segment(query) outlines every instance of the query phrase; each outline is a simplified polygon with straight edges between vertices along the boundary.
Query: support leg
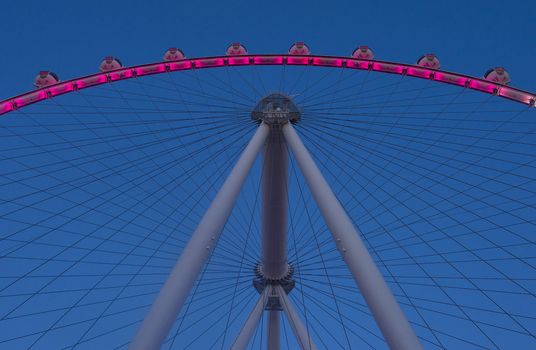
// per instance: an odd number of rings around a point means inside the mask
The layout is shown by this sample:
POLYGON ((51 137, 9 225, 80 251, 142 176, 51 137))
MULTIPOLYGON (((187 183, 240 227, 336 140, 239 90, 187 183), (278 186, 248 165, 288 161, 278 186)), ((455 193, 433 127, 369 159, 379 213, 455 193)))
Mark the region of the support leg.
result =
POLYGON ((132 350, 158 350, 161 346, 200 272, 215 246, 222 230, 230 214, 242 186, 258 154, 264 143, 269 132, 269 127, 262 122, 219 191, 194 232, 148 313, 129 347, 132 350))
POLYGON ((294 332, 302 350, 317 350, 317 347, 312 339, 309 334, 308 329, 304 325, 301 320, 299 316, 285 292, 281 286, 277 285, 275 288, 279 296, 280 302, 286 316, 294 332))
POLYGON ((324 219, 336 243, 338 249, 352 274, 354 279, 367 303, 390 349, 405 350, 414 350, 423 349, 418 339, 409 324, 405 316, 368 252, 357 231, 344 209, 334 194, 291 124, 287 123, 283 127, 283 134, 294 155, 324 219))
POLYGON ((276 310, 268 310, 267 341, 267 350, 280 350, 280 311, 276 310))
POLYGON ((287 273, 288 266, 287 261, 287 226, 288 204, 288 154, 287 147, 279 126, 272 126, 265 148, 264 155, 262 183, 263 189, 262 228, 262 266, 265 277, 271 279, 278 279, 287 273))
MULTIPOLYGON (((263 196, 262 219, 262 267, 265 278, 276 280, 288 273, 287 250, 287 226, 288 204, 288 150, 280 126, 276 125, 271 128, 264 152, 262 183, 263 196)), ((280 350, 280 310, 269 310, 267 326, 267 350, 280 350)))
POLYGON ((245 350, 250 342, 255 330, 258 325, 261 318, 268 299, 269 288, 265 288, 259 299, 242 328, 239 334, 231 347, 231 350, 245 350))

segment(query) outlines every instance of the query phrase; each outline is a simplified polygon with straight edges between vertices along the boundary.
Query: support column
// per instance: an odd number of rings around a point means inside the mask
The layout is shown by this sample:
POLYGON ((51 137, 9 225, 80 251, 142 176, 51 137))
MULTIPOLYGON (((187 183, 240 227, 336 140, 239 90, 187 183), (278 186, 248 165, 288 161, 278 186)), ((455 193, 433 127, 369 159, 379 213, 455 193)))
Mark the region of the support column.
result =
MULTIPOLYGON (((287 250, 287 227, 288 205, 288 152, 285 140, 281 131, 281 125, 271 125, 271 131, 266 144, 264 152, 262 183, 263 196, 262 217, 262 268, 265 279, 278 280, 288 273, 287 250)), ((268 310, 267 335, 267 350, 280 350, 280 310, 268 310)))
POLYGON ((267 287, 260 296, 259 299, 242 328, 239 334, 231 347, 231 350, 245 350, 250 342, 255 330, 260 322, 262 315, 268 299, 269 289, 272 289, 267 287))
POLYGON ((262 185, 263 195, 262 218, 262 268, 265 278, 273 280, 279 279, 286 274, 288 269, 287 256, 287 226, 288 204, 288 153, 286 143, 282 134, 280 125, 272 125, 270 134, 267 141, 264 152, 262 185))
POLYGON ((302 350, 317 350, 317 347, 312 339, 309 334, 308 329, 304 325, 301 320, 298 314, 294 308, 286 293, 280 285, 278 285, 275 287, 279 296, 279 300, 287 318, 302 350))
POLYGON ((266 124, 262 123, 246 147, 197 227, 149 311, 129 347, 132 350, 158 350, 165 339, 190 291, 199 274, 215 246, 226 223, 242 186, 255 160, 269 133, 269 128, 266 124))
POLYGON ((267 337, 267 350, 280 350, 280 310, 269 310, 268 313, 267 337))
POLYGON ((390 349, 403 350, 415 350, 422 349, 421 344, 410 326, 404 314, 372 259, 359 234, 342 206, 334 194, 291 124, 287 123, 283 127, 283 134, 295 157, 327 226, 331 233, 340 252, 374 317, 390 349))

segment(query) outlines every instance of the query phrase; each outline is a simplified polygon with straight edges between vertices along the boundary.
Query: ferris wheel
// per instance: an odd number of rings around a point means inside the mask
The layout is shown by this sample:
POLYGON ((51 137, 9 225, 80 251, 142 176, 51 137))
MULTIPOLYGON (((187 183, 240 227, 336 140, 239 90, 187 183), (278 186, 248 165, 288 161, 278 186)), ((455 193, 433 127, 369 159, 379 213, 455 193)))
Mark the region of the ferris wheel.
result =
POLYGON ((414 65, 380 60, 370 46, 358 46, 350 56, 313 55, 306 44, 298 41, 284 54, 250 54, 244 45, 233 42, 221 56, 189 58, 179 48, 169 48, 160 62, 126 67, 118 57, 104 57, 97 73, 64 81, 52 71, 40 71, 34 81, 36 89, 0 102, 1 195, 0 208, 0 348, 13 349, 424 349, 499 349, 536 347, 536 258, 534 254, 536 226, 536 94, 509 86, 510 76, 504 67, 493 67, 480 78, 445 70, 437 55, 426 53, 414 65))

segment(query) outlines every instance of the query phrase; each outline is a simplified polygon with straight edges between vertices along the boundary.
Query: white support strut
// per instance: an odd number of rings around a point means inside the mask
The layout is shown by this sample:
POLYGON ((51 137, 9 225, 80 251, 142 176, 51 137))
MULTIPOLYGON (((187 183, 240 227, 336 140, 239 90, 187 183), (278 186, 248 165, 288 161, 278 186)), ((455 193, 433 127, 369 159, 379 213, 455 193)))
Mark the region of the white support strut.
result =
POLYGON ((259 299, 251 312, 237 337, 232 345, 230 349, 233 350, 245 350, 247 347, 260 321, 265 307, 268 299, 268 295, 270 291, 269 288, 265 288, 259 299))
POLYGON ((156 299, 150 309, 129 347, 130 350, 158 350, 169 332, 182 306, 189 294, 194 283, 215 246, 226 223, 243 184, 259 152, 263 146, 269 133, 270 129, 265 123, 261 123, 219 191, 196 228, 156 299))
POLYGON ((291 149, 325 222, 335 241, 337 248, 340 252, 376 321, 391 350, 418 350, 423 348, 397 302, 391 292, 361 239, 360 235, 337 198, 329 186, 290 122, 283 126, 283 133, 288 144, 291 149))
POLYGON ((291 302, 283 288, 279 284, 274 287, 279 297, 280 303, 282 307, 294 333, 302 350, 316 350, 318 349, 311 337, 308 330, 302 322, 298 314, 294 308, 291 302))

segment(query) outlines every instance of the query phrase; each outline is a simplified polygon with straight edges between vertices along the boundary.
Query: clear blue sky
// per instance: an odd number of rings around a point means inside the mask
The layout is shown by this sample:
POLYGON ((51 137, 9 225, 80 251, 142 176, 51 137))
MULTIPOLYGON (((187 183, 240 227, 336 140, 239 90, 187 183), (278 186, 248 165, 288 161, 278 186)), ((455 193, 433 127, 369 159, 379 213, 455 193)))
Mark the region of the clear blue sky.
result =
MULTIPOLYGON (((6 98, 33 89, 32 82, 37 73, 42 70, 54 71, 63 80, 95 73, 103 57, 112 55, 118 57, 127 66, 160 61, 165 50, 170 47, 179 47, 189 57, 219 55, 223 54, 230 43, 241 42, 247 47, 250 53, 286 53, 292 42, 305 41, 314 53, 329 55, 350 55, 358 45, 368 45, 374 50, 376 59, 413 63, 424 53, 435 53, 441 61, 443 69, 480 77, 491 67, 504 66, 509 72, 512 79, 512 86, 531 91, 536 91, 536 71, 534 67, 536 48, 533 41, 536 36, 536 28, 534 18, 536 11, 536 2, 527 0, 514 2, 473 0, 459 1, 336 1, 216 1, 143 1, 139 0, 123 1, 78 0, 62 1, 32 1, 3 1, 2 20, 0 24, 0 32, 3 40, 0 70, 2 81, 0 88, 0 99, 6 98)), ((437 153, 429 157, 446 158, 455 147, 456 142, 465 142, 465 146, 472 144, 455 133, 449 134, 458 124, 451 122, 432 126, 429 134, 414 136, 411 128, 415 126, 421 127, 425 124, 410 120, 407 129, 394 130, 400 132, 402 148, 406 147, 405 138, 412 136, 416 139, 435 136, 445 132, 445 150, 439 147, 433 148, 437 153)), ((470 327, 459 329, 455 334, 480 344, 489 344, 482 334, 496 334, 501 346, 508 343, 512 333, 501 333, 498 327, 487 327, 481 335, 470 327)), ((517 328, 516 321, 501 314, 492 320, 500 326, 512 327, 522 333, 518 344, 534 344, 535 340, 526 329, 517 328)), ((38 165, 52 160, 55 150, 56 135, 49 135, 37 140, 46 144, 50 141, 52 151, 42 159, 38 156, 31 158, 38 165)), ((428 315, 430 321, 436 326, 446 332, 457 327, 457 322, 450 319, 446 321, 436 314, 428 315)), ((411 177, 413 168, 404 169, 395 167, 407 160, 402 157, 413 155, 409 152, 401 156, 401 163, 385 165, 383 175, 390 171, 411 177)), ((496 166, 499 171, 506 172, 508 161, 526 161, 522 156, 512 158, 505 152, 496 163, 490 162, 491 167, 496 166)), ((524 299, 509 299, 505 302, 499 295, 497 299, 521 313, 530 313, 524 307, 524 299)), ((65 331, 56 338, 57 344, 69 344, 77 340, 79 335, 65 331)), ((509 141, 515 140, 518 134, 525 131, 514 125, 504 133, 509 141)), ((364 233, 370 227, 372 237, 378 237, 378 245, 385 243, 381 241, 383 236, 375 235, 374 229, 381 229, 368 218, 369 226, 364 225, 364 233)), ((69 134, 75 144, 86 137, 92 140, 93 136, 83 131, 69 134)), ((486 299, 480 304, 460 292, 460 305, 469 300, 479 306, 492 308, 486 299)), ((491 135, 500 139, 488 144, 483 141, 482 145, 494 147, 498 154, 502 145, 501 133, 491 135)), ((355 135, 374 138, 379 136, 390 120, 386 115, 387 121, 376 126, 380 129, 376 136, 367 135, 368 131, 363 136, 357 131, 355 135)), ((325 165, 334 160, 330 155, 316 153, 315 157, 325 165)), ((308 146, 312 146, 317 137, 325 134, 311 130, 307 140, 308 146)), ((456 348, 457 340, 444 334, 439 336, 452 348, 456 348)), ((107 328, 113 326, 113 320, 91 330, 95 333, 105 332, 107 328)), ((130 339, 132 327, 118 335, 113 333, 114 339, 130 339)), ((104 138, 109 137, 113 146, 119 136, 114 128, 109 129, 113 129, 110 135, 103 131, 104 138)), ((532 212, 526 212, 521 217, 527 218, 529 231, 536 227, 531 218, 532 212)), ((469 164, 480 155, 479 149, 463 158, 469 164)), ((7 133, 11 122, 18 122, 13 119, 3 121, 0 130, 7 133)), ((73 105, 82 101, 70 96, 64 96, 57 100, 72 102, 73 105)), ((141 126, 135 126, 131 130, 127 124, 126 131, 136 135, 142 133, 141 126)), ((91 149, 96 154, 108 151, 108 144, 91 149)), ((471 127, 480 126, 478 118, 488 117, 480 115, 466 124, 471 127)), ((372 177, 376 168, 361 171, 364 183, 366 175, 372 177)), ((425 289, 417 286, 407 287, 412 292, 425 294, 425 289)), ((71 302, 57 297, 51 300, 56 306, 71 302)), ((488 317, 486 313, 479 314, 479 310, 473 310, 475 318, 482 320, 488 317)), ((510 224, 516 220, 509 216, 501 223, 501 217, 496 221, 500 224, 510 224)), ((10 139, 6 138, 1 145, 1 149, 11 149, 10 139)), ((413 272, 412 267, 399 266, 398 273, 413 272)), ((17 189, 13 186, 7 193, 6 198, 17 195, 17 189)), ((71 172, 59 173, 67 177, 76 177, 78 168, 71 172)), ((48 315, 49 319, 44 318, 43 324, 48 325, 54 323, 54 317, 48 315)), ((385 185, 386 194, 395 193, 394 186, 385 185)), ((374 100, 373 96, 369 101, 377 106, 385 94, 374 100)), ((473 179, 470 174, 463 173, 460 179, 469 181, 473 179)), ((378 203, 383 203, 380 191, 377 187, 373 195, 378 195, 378 203)), ((119 324, 128 323, 130 315, 118 319, 119 324)), ((208 86, 209 92, 225 94, 221 90, 208 86)), ((307 230, 307 220, 303 216, 299 224, 307 230)), ((432 307, 442 312, 441 306, 434 304, 427 305, 424 300, 423 305, 432 307)), ((163 83, 159 78, 148 77, 148 82, 163 83)), ((36 180, 35 186, 45 186, 47 180, 36 180)), ((254 183, 250 183, 248 195, 255 194, 254 183)), ((73 150, 72 154, 67 150, 64 157, 75 157, 77 150, 73 150)), ((425 329, 420 333, 434 341, 431 334, 425 329)), ((22 119, 21 124, 30 123, 22 126, 32 128, 31 121, 22 119)), ((238 140, 242 142, 251 134, 244 132, 238 140)), ((527 141, 533 141, 530 151, 534 149, 534 136, 530 133, 527 141)), ((409 311, 412 320, 421 321, 413 311, 409 311)), ((334 173, 325 175, 332 180, 340 180, 334 173)), ((439 194, 449 194, 448 190, 439 186, 439 194)), ((342 339, 343 335, 340 330, 334 330, 333 334, 342 339)), ((133 80, 124 84, 127 90, 135 84, 133 80)), ((374 328, 370 317, 359 321, 368 320, 367 327, 374 328)), ((350 155, 332 152, 345 160, 350 155)), ((6 163, 14 167, 10 171, 17 171, 19 164, 6 163)), ((421 145, 409 150, 422 151, 425 147, 421 145)), ((385 154, 395 159, 398 154, 394 155, 387 149, 385 154)), ((401 197, 403 202, 412 203, 412 198, 401 197)), ((138 302, 140 306, 152 298, 147 297, 138 302)), ((519 145, 514 150, 520 152, 528 151, 519 145)), ((9 327, 14 330, 18 328, 16 323, 9 323, 9 327)), ((123 160, 118 155, 110 167, 115 168, 115 161, 123 160)), ((142 101, 138 107, 147 107, 148 101, 142 101)), ((21 273, 22 269, 13 268, 12 274, 21 273)), ((478 267, 471 266, 469 272, 478 272, 478 267)), ((527 177, 534 179, 527 169, 523 168, 527 177)), ((489 121, 496 122, 496 115, 491 114, 489 121)), ((418 81, 420 88, 430 82, 418 81)), ((417 223, 414 227, 417 231, 424 228, 417 223)), ((536 192, 533 179, 529 188, 536 192)), ((175 96, 173 91, 167 91, 167 97, 175 96)), ((88 228, 79 222, 81 232, 88 228)), ((491 210, 483 212, 491 217, 494 212, 491 210)), ((403 235, 407 233, 403 228, 396 233, 403 235)), ((191 74, 185 81, 195 82, 191 74)), ((202 100, 192 96, 192 101, 198 103, 202 100)), ((19 145, 32 149, 25 141, 19 145)), ((315 229, 320 229, 322 225, 315 221, 315 229)), ((529 324, 535 319, 521 318, 529 324)), ((215 162, 211 168, 218 168, 221 164, 215 162)), ((525 270, 519 268, 519 273, 523 278, 525 270)), ((19 301, 14 297, 7 301, 14 303, 19 301)), ((512 185, 517 179, 506 178, 512 185)), ((417 165, 423 165, 426 173, 426 160, 417 165)), ((2 208, 2 213, 10 209, 7 205, 2 208)), ((447 225, 449 221, 445 218, 440 224, 447 225)), ((351 175, 339 173, 341 179, 351 175)), ((213 184, 217 186, 222 179, 216 179, 213 184)), ((446 312, 459 312, 445 307, 446 312)), ((351 200, 347 192, 343 200, 351 200)), ((107 338, 102 339, 103 346, 107 345, 107 338)), ((249 118, 247 110, 241 117, 249 118)), ((52 117, 46 121, 52 123, 56 120, 52 117)), ((300 198, 295 188, 294 198, 300 198)), ((391 198, 385 198, 385 202, 391 204, 391 198)), ((533 291, 534 287, 527 282, 528 288, 533 291)), ((433 270, 439 274, 449 271, 433 270)), ((50 338, 54 338, 54 332, 47 334, 50 338)), ((94 100, 106 103, 97 96, 94 100)), ((340 145, 333 145, 332 149, 337 150, 340 145)), ((58 153, 60 158, 64 155, 61 149, 58 153)), ((77 331, 81 333, 85 328, 81 326, 77 331)), ((172 139, 170 147, 177 146, 172 139)), ((122 147, 121 141, 117 141, 117 147, 122 147)), ((99 163, 92 171, 104 165, 99 163)), ((325 318, 316 323, 321 324, 327 316, 320 316, 325 318)), ((382 346, 381 338, 375 342, 382 346)), ((209 204, 200 200, 201 206, 209 204)), ((65 122, 60 113, 59 121, 65 122)), ((110 91, 106 85, 102 91, 110 91)), ((403 181, 394 185, 406 185, 403 181)), ((404 209, 399 207, 400 213, 405 213, 404 209)), ((452 87, 447 87, 445 91, 450 92, 452 87)), ((424 199, 435 198, 432 194, 424 199)), ((393 219, 382 216, 381 220, 393 219)), ((87 311, 88 316, 96 310, 87 311)), ((137 310, 139 316, 145 311, 137 310)), ((380 112, 389 113, 380 107, 380 112)), ((453 107, 452 112, 456 112, 458 107, 453 107)), ((436 188, 428 183, 424 181, 425 185, 436 188)), ((364 196, 364 191, 355 191, 364 196)), ((329 166, 325 166, 326 174, 329 170, 329 166)), ((381 166, 382 159, 376 159, 381 166)), ((448 186, 450 179, 444 179, 448 186)), ((106 186, 95 188, 99 191, 106 186)), ((481 108, 481 112, 485 115, 485 109, 481 108)), ((298 299, 298 294, 294 292, 294 297, 298 299)), ((369 84, 382 84, 375 81, 369 84)), ((304 139, 307 130, 304 126, 304 139)), ((149 153, 154 150, 148 146, 149 153)), ((409 186, 417 192, 418 188, 409 186)), ((124 202, 130 204, 128 197, 124 202)), ((534 299, 529 300, 533 303, 528 305, 534 305, 534 299)), ((311 118, 313 128, 315 120, 311 118)), ((159 128, 157 122, 153 128, 159 128)), ((227 159, 225 165, 232 162, 227 159)), ((519 250, 519 254, 528 252, 519 250)), ((465 213, 458 213, 462 218, 465 213)), ((168 258, 167 263, 175 258, 168 258)), ((86 315, 81 312, 81 319, 86 315)), ((88 348, 93 345, 83 344, 88 348)), ((535 200, 531 197, 529 204, 535 200)), ((361 213, 359 207, 355 212, 361 213)), ((21 347, 26 343, 20 341, 21 347)), ((134 188, 134 196, 138 194, 134 188)), ((112 212, 117 208, 109 208, 112 212)), ((490 284, 490 288, 498 286, 490 284)), ((377 150, 375 145, 372 153, 377 150)), ((336 185, 341 190, 340 183, 336 185)), ((52 269, 51 274, 57 273, 52 269)), ((410 309, 406 304, 405 310, 410 309)), ((388 129, 387 134, 393 131, 388 129)), ((342 297, 346 296, 343 290, 342 297)), ((314 215, 319 216, 315 210, 314 215)), ((516 242, 512 240, 505 243, 516 242)))
POLYGON ((374 49, 377 58, 412 63, 423 53, 434 52, 440 58, 445 69, 481 76, 489 67, 503 65, 510 71, 514 85, 530 90, 536 89, 536 72, 533 67, 536 49, 531 40, 536 34, 534 23, 536 3, 532 1, 518 1, 511 3, 500 1, 286 1, 153 1, 32 1, 3 1, 3 18, 0 27, 3 39, 2 52, 2 83, 0 95, 6 97, 30 89, 34 77, 39 70, 52 70, 64 79, 95 72, 102 57, 109 55, 120 57, 127 66, 159 60, 165 48, 174 46, 182 48, 189 57, 222 54, 229 43, 237 41, 245 43, 250 52, 269 53, 285 52, 292 42, 301 40, 309 44, 313 52, 321 54, 349 54, 358 45, 368 45, 374 49))

